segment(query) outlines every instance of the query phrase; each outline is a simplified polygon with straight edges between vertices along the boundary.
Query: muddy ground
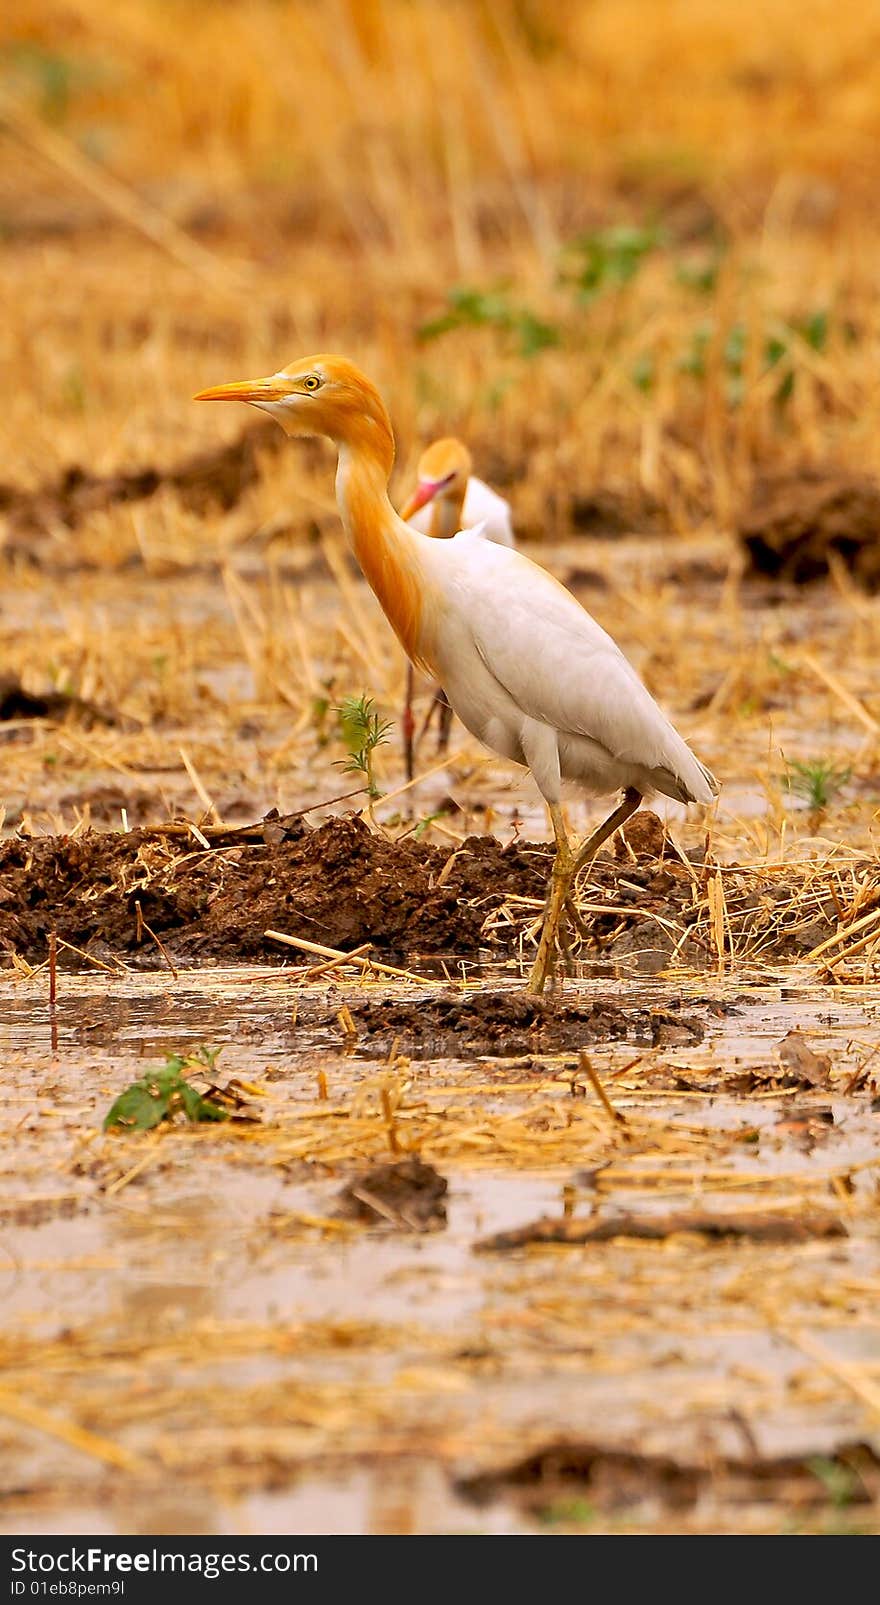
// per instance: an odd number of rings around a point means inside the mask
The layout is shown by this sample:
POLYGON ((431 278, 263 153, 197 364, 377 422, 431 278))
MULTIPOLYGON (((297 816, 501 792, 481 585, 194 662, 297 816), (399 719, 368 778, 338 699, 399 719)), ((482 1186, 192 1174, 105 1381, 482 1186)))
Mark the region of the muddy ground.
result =
MULTIPOLYGON (((268 958, 284 953, 276 933, 293 934, 345 952, 364 945, 405 959, 511 951, 520 937, 516 923, 495 917, 516 904, 542 905, 552 860, 551 850, 543 843, 470 835, 450 850, 405 837, 391 840, 354 814, 311 827, 302 816, 273 817, 246 828, 194 833, 186 824, 113 833, 94 831, 51 838, 21 836, 0 845, 0 951, 35 964, 44 960, 53 934, 67 946, 72 964, 123 956, 149 966, 167 962, 169 953, 181 964, 268 958)), ((582 934, 594 952, 616 958, 631 948, 633 935, 651 921, 651 959, 706 957, 699 921, 707 880, 715 871, 695 854, 683 863, 656 816, 646 809, 615 853, 606 850, 590 871, 589 885, 601 904, 588 907, 582 934)), ((745 940, 770 928, 774 958, 793 957, 834 935, 839 907, 826 887, 808 920, 787 920, 776 912, 798 896, 798 874, 772 876, 757 869, 743 879, 740 933, 745 940)), ((865 857, 855 871, 872 880, 875 864, 865 857)))

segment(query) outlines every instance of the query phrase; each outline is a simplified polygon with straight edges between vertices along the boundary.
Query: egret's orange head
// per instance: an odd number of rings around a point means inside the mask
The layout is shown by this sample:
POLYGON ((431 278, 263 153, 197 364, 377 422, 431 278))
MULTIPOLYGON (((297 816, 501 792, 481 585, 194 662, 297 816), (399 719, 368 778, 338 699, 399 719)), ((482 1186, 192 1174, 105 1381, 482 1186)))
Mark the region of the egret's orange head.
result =
POLYGON ((348 359, 336 355, 320 354, 288 363, 284 368, 266 378, 234 382, 206 389, 194 396, 196 401, 235 400, 246 402, 273 415, 288 435, 324 434, 342 446, 349 445, 373 451, 390 471, 394 448, 390 420, 380 394, 370 380, 348 359))
POLYGON ((417 510, 437 498, 449 498, 460 511, 472 469, 471 455, 464 443, 452 436, 434 442, 421 456, 417 470, 417 486, 402 512, 404 520, 410 519, 417 510))

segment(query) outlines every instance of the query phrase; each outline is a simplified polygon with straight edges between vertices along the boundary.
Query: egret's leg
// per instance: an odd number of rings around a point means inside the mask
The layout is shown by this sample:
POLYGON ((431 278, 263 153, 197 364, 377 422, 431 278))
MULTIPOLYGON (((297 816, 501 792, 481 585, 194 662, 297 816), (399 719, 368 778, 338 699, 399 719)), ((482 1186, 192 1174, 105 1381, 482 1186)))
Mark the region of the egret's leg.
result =
POLYGON ((572 884, 580 872, 595 856, 601 846, 615 834, 638 809, 642 801, 642 795, 636 788, 628 787, 624 792, 622 801, 614 811, 590 836, 582 845, 576 854, 572 875, 572 884))
POLYGON ((435 687, 425 715, 415 740, 415 746, 417 750, 426 735, 434 719, 435 711, 439 710, 441 714, 448 706, 445 698, 445 694, 439 686, 435 687))
POLYGON ((548 976, 551 972, 557 933, 572 881, 575 863, 559 804, 550 804, 549 808, 556 842, 556 849, 545 908, 543 925, 537 954, 530 974, 527 991, 538 996, 543 992, 548 976))
POLYGON ((447 752, 449 744, 453 711, 441 687, 437 687, 435 699, 439 706, 438 737, 438 753, 443 754, 447 752))
POLYGON ((414 674, 413 665, 408 662, 407 668, 405 704, 402 719, 402 729, 407 780, 412 781, 414 773, 414 740, 415 724, 412 705, 414 692, 414 674))

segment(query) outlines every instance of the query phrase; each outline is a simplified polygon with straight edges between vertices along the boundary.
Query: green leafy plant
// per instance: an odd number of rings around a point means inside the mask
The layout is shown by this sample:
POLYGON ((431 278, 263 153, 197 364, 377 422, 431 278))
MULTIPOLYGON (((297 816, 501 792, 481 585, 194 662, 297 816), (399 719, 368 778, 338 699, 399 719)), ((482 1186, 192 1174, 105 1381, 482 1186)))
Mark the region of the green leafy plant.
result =
POLYGON ((371 802, 380 795, 374 776, 373 757, 377 746, 387 743, 387 733, 391 727, 391 721, 381 721, 372 699, 363 694, 359 697, 348 697, 336 708, 341 734, 349 755, 347 759, 336 761, 343 772, 363 775, 371 802))
POLYGON ((0 47, 0 73, 14 84, 19 83, 29 88, 34 95, 41 115, 49 121, 59 123, 67 117, 73 100, 79 92, 107 81, 107 69, 97 62, 65 54, 34 41, 22 41, 0 47))
POLYGON ((591 231, 574 238, 566 247, 562 281, 574 286, 581 300, 589 301, 609 289, 619 289, 634 279, 647 256, 663 243, 663 236, 657 228, 625 225, 591 231))
POLYGON ((432 824, 437 820, 446 817, 446 811, 443 807, 427 815, 419 820, 412 833, 415 840, 421 840, 424 835, 429 831, 432 824))
POLYGON ((333 706, 331 701, 332 679, 324 682, 324 691, 316 693, 312 698, 311 707, 311 718, 320 748, 326 746, 330 738, 327 726, 328 716, 333 706))
POLYGON ((821 758, 809 761, 786 760, 787 773, 786 784, 789 790, 806 801, 812 810, 817 811, 825 809, 833 798, 849 780, 852 772, 851 767, 838 767, 828 760, 821 758))
POLYGON ((630 377, 633 384, 639 389, 646 392, 652 388, 655 378, 655 364, 653 356, 649 353, 643 353, 634 360, 630 368, 630 377))
POLYGON ((830 1502, 839 1510, 846 1509, 862 1490, 861 1480, 854 1469, 837 1459, 815 1456, 807 1462, 809 1469, 823 1485, 830 1502))
POLYGON ((453 330, 465 327, 488 327, 513 337, 516 343, 518 355, 527 359, 536 356, 540 351, 559 344, 559 330, 525 307, 512 305, 504 288, 488 292, 466 287, 457 287, 447 293, 447 311, 421 325, 417 332, 418 339, 424 343, 438 338, 453 330))
POLYGON ((708 295, 714 292, 717 287, 721 258, 717 254, 710 257, 681 261, 676 265, 675 274, 676 281, 684 287, 700 294, 708 295))
MULTIPOLYGON (((818 352, 824 348, 828 334, 828 314, 822 309, 804 318, 783 322, 775 322, 766 329, 762 339, 761 359, 762 371, 766 372, 779 366, 784 367, 776 393, 776 400, 781 403, 789 399, 794 390, 797 341, 801 340, 818 352)), ((729 402, 734 406, 741 401, 743 393, 743 375, 749 339, 748 325, 738 321, 730 327, 721 350, 721 362, 727 377, 727 393, 729 402)), ((677 363, 678 371, 698 379, 705 379, 708 353, 715 334, 715 325, 711 319, 696 325, 689 344, 681 354, 677 363)))
POLYGON ((187 1072, 208 1070, 213 1072, 218 1051, 202 1048, 189 1056, 169 1055, 161 1068, 148 1071, 138 1080, 132 1083, 113 1103, 104 1120, 104 1130, 149 1130, 181 1113, 189 1122, 222 1121, 228 1119, 229 1111, 212 1100, 210 1095, 201 1093, 187 1081, 187 1072))
POLYGON ((598 1513, 596 1507, 584 1498, 575 1496, 568 1498, 562 1497, 545 1506, 540 1507, 536 1512, 538 1520, 545 1526, 568 1525, 588 1526, 596 1520, 598 1513))

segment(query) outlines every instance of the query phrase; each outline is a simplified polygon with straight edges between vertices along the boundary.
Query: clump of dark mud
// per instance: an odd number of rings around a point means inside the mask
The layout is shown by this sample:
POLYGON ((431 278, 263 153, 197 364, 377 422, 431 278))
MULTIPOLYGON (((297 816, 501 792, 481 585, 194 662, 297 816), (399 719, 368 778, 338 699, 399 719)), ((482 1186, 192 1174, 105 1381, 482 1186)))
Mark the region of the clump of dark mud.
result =
POLYGON ((614 851, 618 860, 623 860, 632 852, 638 861, 662 859, 667 851, 669 839, 667 830, 660 818, 650 810, 644 808, 632 816, 614 838, 614 851))
POLYGON ((356 1177, 341 1191, 340 1198, 343 1212, 353 1218, 374 1223, 383 1221, 395 1227, 419 1232, 442 1229, 447 1221, 445 1198, 449 1183, 432 1167, 415 1157, 400 1162, 377 1166, 356 1177))
POLYGON ((79 948, 140 956, 150 965, 163 962, 143 924, 157 934, 171 953, 184 960, 290 960, 291 952, 264 936, 270 928, 344 950, 367 942, 385 952, 476 951, 484 942, 482 924, 510 893, 542 897, 549 865, 549 852, 543 845, 506 847, 492 837, 469 837, 440 885, 449 852, 413 841, 389 842, 355 817, 336 818, 312 831, 299 818, 248 829, 211 832, 211 850, 201 850, 185 826, 46 838, 16 838, 0 845, 0 948, 31 960, 44 958, 50 931, 79 948))
POLYGON ((82 722, 87 728, 93 725, 125 725, 128 729, 139 728, 137 721, 121 718, 111 710, 101 707, 72 693, 63 693, 51 690, 41 694, 27 691, 15 677, 0 675, 0 722, 8 722, 44 718, 60 721, 72 716, 82 722))
MULTIPOLYGON (((476 954, 481 948, 502 952, 517 944, 522 926, 515 915, 495 917, 509 898, 527 899, 539 911, 550 870, 551 850, 547 844, 503 843, 491 836, 471 836, 454 853, 408 838, 390 842, 355 816, 336 818, 313 830, 294 814, 244 827, 208 827, 197 837, 185 822, 112 833, 88 831, 77 836, 17 837, 0 843, 0 954, 15 952, 30 962, 45 960, 49 934, 99 957, 115 954, 152 968, 163 961, 155 936, 178 962, 291 961, 292 950, 265 936, 269 929, 343 951, 369 944, 375 952, 409 957, 435 953, 476 954)), ((699 925, 702 891, 664 842, 662 827, 648 813, 629 841, 636 858, 618 861, 605 849, 588 871, 605 907, 588 918, 590 950, 643 967, 662 968, 675 947, 679 962, 700 962, 712 954, 699 925)), ((743 933, 760 935, 762 955, 780 957, 803 951, 834 931, 835 903, 821 904, 807 929, 793 886, 777 875, 764 882, 758 871, 732 872, 725 893, 743 933)), ((78 962, 66 951, 64 965, 78 962)))
POLYGON ((228 510, 237 504, 247 489, 259 479, 261 454, 277 451, 285 438, 273 431, 250 428, 232 442, 217 449, 197 453, 165 468, 151 466, 100 476, 75 464, 68 467, 53 481, 31 490, 0 483, 0 510, 7 528, 6 544, 32 557, 38 555, 32 541, 61 527, 73 530, 89 516, 115 505, 150 499, 163 485, 173 490, 188 509, 201 514, 213 507, 228 510))
POLYGON ((117 827, 123 814, 132 826, 145 825, 162 813, 162 803, 157 791, 147 788, 109 782, 98 784, 72 792, 64 793, 59 798, 60 809, 83 809, 88 806, 91 822, 117 827))
POLYGON ((587 494, 574 496, 570 512, 572 526, 578 531, 596 537, 613 537, 635 533, 668 533, 669 523, 668 515, 653 497, 628 487, 600 487, 587 494))
POLYGON ((753 571, 777 579, 803 583, 826 576, 835 557, 844 563, 859 583, 872 593, 880 588, 880 483, 865 476, 841 474, 825 470, 766 478, 756 484, 751 505, 738 526, 753 571))
POLYGON ((679 1509, 694 1506, 702 1495, 739 1504, 775 1501, 785 1510, 833 1505, 829 1469, 834 1471, 848 1491, 847 1498, 860 1505, 873 1503, 880 1491, 880 1461, 872 1446, 859 1442, 843 1444, 829 1451, 765 1457, 754 1451, 736 1457, 717 1453, 701 1461, 670 1454, 644 1452, 634 1446, 573 1441, 552 1443, 516 1462, 460 1480, 457 1491, 481 1505, 505 1494, 534 1515, 547 1517, 548 1512, 574 1510, 577 1500, 604 1510, 624 1509, 651 1499, 662 1508, 679 1509))
MULTIPOLYGON (((669 1013, 621 1007, 613 1001, 582 1003, 510 992, 481 990, 470 994, 453 992, 415 1001, 349 1000, 348 1007, 359 1036, 360 1045, 379 1055, 387 1054, 396 1043, 400 1050, 415 1058, 461 1057, 467 1055, 517 1056, 527 1054, 575 1051, 595 1042, 628 1039, 638 1043, 672 1045, 664 1035, 670 1020, 669 1013)), ((675 1019, 681 1043, 696 1044, 703 1039, 704 1029, 697 1019, 683 1015, 675 1019)))
POLYGON ((475 1242, 476 1252, 507 1252, 534 1245, 570 1245, 604 1244, 624 1238, 659 1242, 679 1235, 700 1236, 710 1241, 744 1241, 775 1244, 801 1243, 812 1240, 845 1237, 847 1232, 841 1221, 827 1210, 803 1212, 796 1217, 777 1211, 750 1211, 713 1213, 703 1210, 684 1210, 650 1214, 619 1211, 603 1217, 546 1216, 520 1227, 505 1230, 475 1242))

